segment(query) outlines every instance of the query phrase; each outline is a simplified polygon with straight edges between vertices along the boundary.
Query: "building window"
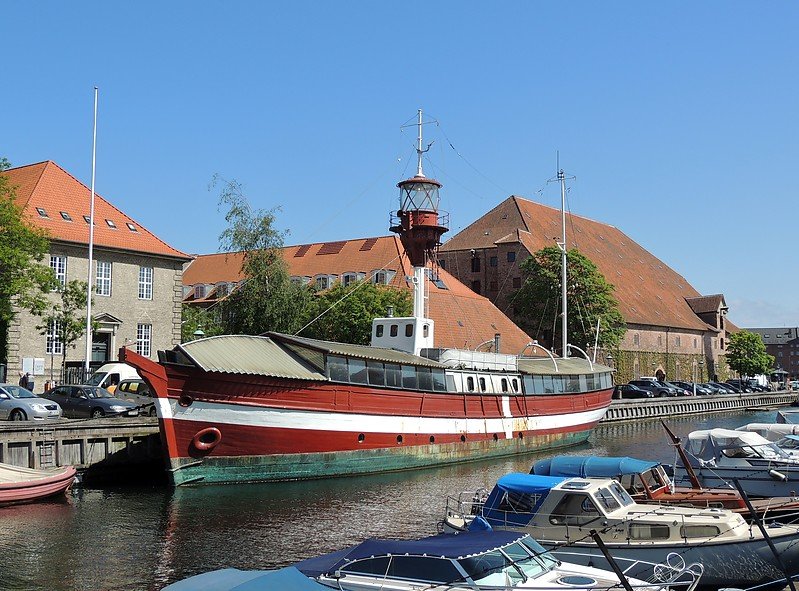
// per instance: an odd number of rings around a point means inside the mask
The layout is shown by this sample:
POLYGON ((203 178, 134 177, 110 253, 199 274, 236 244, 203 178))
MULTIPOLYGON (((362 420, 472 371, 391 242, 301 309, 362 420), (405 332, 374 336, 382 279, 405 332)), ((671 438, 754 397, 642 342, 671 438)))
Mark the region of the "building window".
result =
POLYGON ((49 216, 44 208, 38 207, 37 206, 36 210, 39 216, 43 218, 49 218, 49 216))
POLYGON ((479 272, 480 270, 480 259, 474 256, 471 260, 471 271, 474 272, 479 272))
POLYGON ((439 266, 442 268, 446 268, 446 261, 443 259, 442 259, 438 261, 439 266))
POLYGON ((316 289, 321 290, 327 290, 330 286, 330 281, 328 276, 320 276, 316 278, 316 289))
POLYGON ((514 277, 512 280, 512 284, 513 288, 520 288, 521 286, 521 278, 519 277, 514 277))
POLYGON ((507 261, 510 262, 515 262, 516 258, 516 252, 514 251, 509 251, 507 254, 507 261))
POLYGON ((491 281, 489 287, 490 291, 495 292, 498 290, 498 282, 496 281, 491 281))
POLYGON ((66 256, 50 255, 50 267, 54 270, 55 276, 61 287, 65 286, 66 282, 66 274, 67 260, 66 256))
POLYGON ((697 346, 697 340, 698 339, 694 338, 693 342, 693 346, 696 350, 697 346))
POLYGON ((114 221, 110 219, 107 219, 105 220, 108 226, 113 229, 116 229, 117 227, 114 221))
POLYGON ((201 299, 205 298, 206 293, 206 289, 205 285, 197 285, 194 289, 194 298, 197 299, 201 299))
POLYGON ((131 232, 138 232, 138 230, 134 224, 129 222, 126 223, 126 224, 128 228, 131 232))
POLYGON ((152 300, 153 296, 153 267, 140 267, 139 271, 138 292, 138 298, 142 300, 152 300))
POLYGON ((681 344, 681 338, 680 336, 676 336, 675 339, 675 346, 679 347, 681 344))
POLYGON ((49 323, 46 338, 46 353, 49 355, 63 355, 63 344, 60 340, 58 333, 60 328, 58 321, 54 320, 49 323))
POLYGON ((658 338, 658 346, 662 346, 663 342, 662 335, 659 335, 658 338))
POLYGON ((60 214, 63 220, 72 222, 72 219, 68 212, 62 211, 60 211, 60 214))
POLYGON ((102 296, 111 296, 112 280, 112 263, 109 261, 97 261, 96 268, 96 284, 95 286, 96 294, 102 296))
POLYGON ((491 256, 489 260, 489 266, 492 267, 497 267, 498 261, 497 257, 495 256, 491 256))
POLYGON ((475 293, 480 294, 481 292, 481 284, 480 280, 476 280, 472 281, 472 289, 475 293))
POLYGON ((137 324, 137 333, 136 352, 140 355, 148 358, 151 354, 151 340, 152 324, 137 324))
POLYGON ((633 341, 634 345, 639 346, 640 344, 640 335, 637 333, 633 335, 633 341))

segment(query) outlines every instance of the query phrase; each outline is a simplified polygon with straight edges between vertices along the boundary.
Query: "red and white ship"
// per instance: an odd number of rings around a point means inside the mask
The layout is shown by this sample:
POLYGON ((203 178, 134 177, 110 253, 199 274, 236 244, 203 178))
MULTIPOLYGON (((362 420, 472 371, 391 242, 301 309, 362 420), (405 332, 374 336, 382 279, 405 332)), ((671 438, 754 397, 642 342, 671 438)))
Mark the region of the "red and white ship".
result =
MULTIPOLYGON (((400 208, 391 229, 399 234, 414 269, 414 311, 411 317, 386 317, 373 320, 371 346, 350 345, 275 333, 260 336, 232 335, 206 338, 176 346, 172 351, 160 351, 158 363, 122 348, 119 358, 135 366, 157 395, 157 409, 170 477, 173 485, 303 479, 391 471, 551 449, 584 442, 611 403, 612 369, 582 357, 557 358, 543 348, 547 357, 529 357, 434 347, 434 322, 425 316, 425 285, 445 228, 445 214, 439 211, 439 182, 424 176, 422 169, 422 117, 419 111, 418 174, 400 183, 400 208)), ((566 343, 561 350, 578 349, 566 343)))

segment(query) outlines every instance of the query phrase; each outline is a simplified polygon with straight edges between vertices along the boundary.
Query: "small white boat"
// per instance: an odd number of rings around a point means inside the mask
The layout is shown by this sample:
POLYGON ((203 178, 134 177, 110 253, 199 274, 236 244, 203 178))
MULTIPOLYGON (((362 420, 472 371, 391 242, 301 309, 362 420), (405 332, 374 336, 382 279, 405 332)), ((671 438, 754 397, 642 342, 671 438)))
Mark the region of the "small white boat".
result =
POLYGON ((480 507, 471 502, 460 511, 448 503, 443 531, 472 530, 481 526, 529 533, 560 560, 607 568, 608 563, 591 533, 595 531, 613 558, 623 564, 634 560, 639 564, 626 570, 633 578, 650 579, 664 567, 646 566, 663 562, 674 565, 673 556, 679 557, 679 564, 698 564, 705 568, 698 588, 715 589, 726 587, 748 588, 758 585, 771 585, 785 578, 784 567, 792 577, 799 572, 799 526, 772 524, 767 531, 781 558, 774 555, 761 531, 738 514, 725 509, 644 505, 636 503, 617 481, 606 478, 572 478, 513 473, 502 477, 480 507))
POLYGON ((72 466, 43 469, 33 469, 0 463, 0 506, 33 502, 42 499, 65 494, 73 484, 76 476, 76 469, 72 466))

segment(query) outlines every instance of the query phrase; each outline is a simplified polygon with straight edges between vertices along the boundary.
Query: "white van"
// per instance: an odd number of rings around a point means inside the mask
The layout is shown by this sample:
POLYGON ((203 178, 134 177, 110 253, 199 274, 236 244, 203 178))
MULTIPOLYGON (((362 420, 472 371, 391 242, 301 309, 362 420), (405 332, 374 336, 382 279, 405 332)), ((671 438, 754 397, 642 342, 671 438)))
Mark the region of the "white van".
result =
POLYGON ((107 363, 103 365, 94 372, 87 381, 87 385, 99 386, 113 392, 121 380, 130 379, 142 379, 136 369, 129 365, 124 363, 115 362, 113 363, 107 363))

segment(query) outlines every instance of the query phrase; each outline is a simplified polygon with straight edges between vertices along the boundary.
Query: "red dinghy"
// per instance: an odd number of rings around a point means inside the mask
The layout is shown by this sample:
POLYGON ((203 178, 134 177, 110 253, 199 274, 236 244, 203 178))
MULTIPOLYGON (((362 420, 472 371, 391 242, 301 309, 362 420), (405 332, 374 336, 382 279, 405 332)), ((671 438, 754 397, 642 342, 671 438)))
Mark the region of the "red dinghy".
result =
POLYGON ((64 494, 71 488, 76 476, 76 469, 72 466, 68 466, 46 469, 33 469, 0 463, 0 506, 33 502, 41 499, 64 494))

